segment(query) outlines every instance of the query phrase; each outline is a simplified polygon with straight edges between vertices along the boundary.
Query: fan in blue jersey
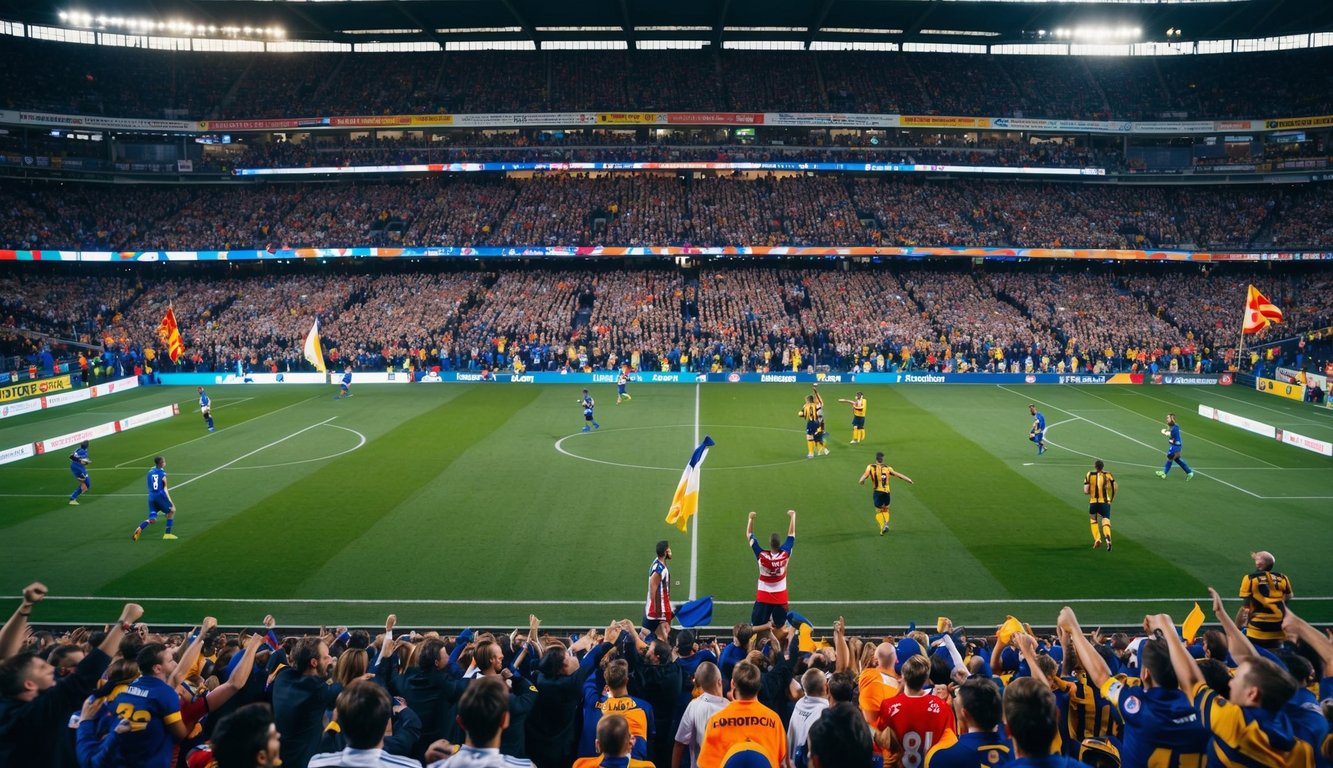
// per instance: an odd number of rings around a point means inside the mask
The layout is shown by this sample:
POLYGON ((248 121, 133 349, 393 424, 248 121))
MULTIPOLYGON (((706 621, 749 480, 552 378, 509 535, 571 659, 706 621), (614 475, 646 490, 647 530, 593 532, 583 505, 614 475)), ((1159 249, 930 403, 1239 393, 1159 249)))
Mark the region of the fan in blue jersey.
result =
POLYGON ((594 419, 594 410, 595 404, 594 400, 587 389, 583 389, 581 398, 577 402, 582 406, 585 423, 581 432, 588 432, 594 429, 600 429, 600 424, 594 419))
POLYGON ((1186 474, 1187 481, 1194 477, 1194 473, 1181 457, 1182 449, 1182 442, 1179 428, 1174 413, 1169 413, 1166 418, 1167 427, 1161 430, 1161 433, 1169 438, 1169 443, 1163 470, 1154 473, 1160 478, 1165 479, 1171 470, 1173 463, 1178 464, 1186 474))
POLYGON ((352 366, 346 366, 340 384, 340 391, 338 395, 335 395, 334 400, 351 397, 350 386, 352 382, 352 366))
POLYGON ((69 455, 70 463, 70 470, 79 484, 69 499, 69 505, 75 506, 79 505, 77 498, 83 493, 89 490, 91 486, 91 480, 86 466, 90 463, 87 450, 90 442, 84 439, 81 443, 79 448, 69 455))
POLYGON ((1035 404, 1029 404, 1029 410, 1034 419, 1030 432, 1030 441, 1036 443, 1038 447, 1038 455, 1044 454, 1046 446, 1044 439, 1044 432, 1046 428, 1046 421, 1044 415, 1037 410, 1035 404))
POLYGON ((166 528, 163 540, 174 540, 179 538, 172 533, 175 508, 168 491, 167 474, 165 470, 165 457, 157 456, 154 460, 154 467, 147 473, 148 507, 148 517, 137 526, 132 535, 133 541, 138 541, 143 531, 150 525, 156 522, 158 511, 164 512, 166 516, 166 528))
POLYGON ((150 643, 140 648, 136 660, 141 674, 110 703, 117 717, 129 723, 128 731, 115 735, 115 753, 118 759, 111 764, 149 768, 171 768, 176 743, 188 736, 186 725, 182 719, 180 697, 167 681, 177 667, 174 654, 162 643, 150 643))
POLYGON ((214 422, 211 413, 211 400, 202 386, 197 388, 201 413, 207 426, 208 432, 214 432, 214 422))

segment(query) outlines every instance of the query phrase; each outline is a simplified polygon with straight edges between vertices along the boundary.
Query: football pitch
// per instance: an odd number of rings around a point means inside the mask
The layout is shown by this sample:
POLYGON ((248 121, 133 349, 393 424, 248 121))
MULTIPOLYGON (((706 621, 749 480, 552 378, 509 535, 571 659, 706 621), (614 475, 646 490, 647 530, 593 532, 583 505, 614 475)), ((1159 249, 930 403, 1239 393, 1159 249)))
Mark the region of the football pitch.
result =
POLYGON ((0 447, 43 439, 177 402, 182 415, 91 443, 93 486, 77 507, 66 504, 74 485, 65 450, 0 467, 0 592, 13 595, 34 579, 51 587, 36 621, 105 623, 126 598, 144 602, 147 622, 192 624, 208 613, 231 625, 255 626, 271 611, 282 625, 372 625, 393 611, 404 627, 519 626, 534 612, 548 626, 600 626, 615 618, 640 619, 655 541, 671 540, 672 600, 714 595, 716 627, 748 619, 757 570, 743 535, 748 511, 757 510, 756 535, 786 530, 786 509, 798 510, 797 541, 788 577, 792 606, 825 628, 840 614, 854 627, 897 627, 947 614, 959 625, 993 627, 1009 613, 1034 624, 1051 625, 1062 602, 1073 603, 1087 625, 1137 623, 1146 611, 1168 611, 1178 620, 1215 585, 1235 610, 1235 592, 1253 549, 1270 549, 1295 586, 1294 609, 1312 621, 1333 621, 1333 460, 1198 417, 1200 402, 1324 440, 1333 440, 1333 413, 1236 387, 924 385, 823 387, 832 456, 807 460, 799 408, 809 388, 798 384, 631 385, 632 401, 616 405, 613 386, 593 386, 600 430, 581 434, 580 386, 505 384, 356 385, 354 398, 334 402, 329 386, 212 387, 217 433, 206 434, 191 387, 149 388, 0 421, 0 447), (1120 483, 1113 514, 1115 551, 1093 550, 1081 480, 1095 458, 1102 458, 1120 483), (663 521, 692 446, 705 434, 716 441, 702 472, 699 514, 685 535, 663 521), (163 541, 161 521, 134 543, 130 533, 146 513, 145 475, 155 454, 164 455, 177 511, 176 541, 163 541), (879 536, 869 489, 856 481, 878 450, 915 484, 893 481, 891 532, 879 536), (1192 482, 1178 468, 1159 480, 1166 440, 1160 433, 1168 410, 1179 415, 1192 482), (868 399, 867 443, 850 446, 848 398, 861 388, 868 399), (1040 458, 1027 438, 1031 401, 1047 416, 1049 450, 1040 458))

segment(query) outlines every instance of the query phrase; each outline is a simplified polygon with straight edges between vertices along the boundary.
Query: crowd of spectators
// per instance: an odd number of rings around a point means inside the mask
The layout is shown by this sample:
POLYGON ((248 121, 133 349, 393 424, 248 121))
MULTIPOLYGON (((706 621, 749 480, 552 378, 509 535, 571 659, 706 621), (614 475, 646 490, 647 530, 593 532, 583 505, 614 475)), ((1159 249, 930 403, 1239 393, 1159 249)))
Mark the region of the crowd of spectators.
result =
POLYGON ((1249 119, 1333 113, 1333 70, 1328 49, 1220 55, 1155 57, 1069 57, 847 52, 697 51, 518 51, 423 53, 194 53, 73 45, 7 37, 1 41, 5 58, 16 66, 0 106, 129 117, 246 118, 394 114, 632 110, 851 112, 1096 119, 1249 119))
POLYGON ((1236 319, 1248 285, 1254 284, 1287 313, 1285 322, 1257 338, 1260 342, 1315 333, 1333 326, 1333 279, 1305 272, 1130 270, 972 269, 956 265, 898 265, 842 269, 733 264, 700 267, 480 268, 444 264, 370 273, 358 269, 249 275, 186 276, 179 279, 48 277, 32 274, 0 281, 0 287, 31 299, 0 305, 8 337, 0 353, 33 356, 47 341, 23 330, 93 345, 128 366, 157 358, 158 370, 304 370, 302 338, 317 317, 329 359, 369 370, 584 370, 630 365, 636 369, 689 371, 862 370, 1092 372, 1220 371, 1236 341, 1236 319), (169 305, 173 307, 187 346, 186 359, 168 364, 155 329, 169 305))
POLYGON ((1267 249, 1328 248, 1333 240, 1327 221, 1333 194, 1326 184, 1291 188, 1207 187, 1141 187, 978 180, 926 181, 908 178, 792 175, 681 176, 650 172, 600 175, 549 173, 524 178, 436 177, 387 183, 190 186, 0 185, 0 248, 122 251, 255 249, 375 246, 622 246, 645 245, 740 246, 861 246, 886 245, 1101 248, 1267 249))
POLYGON ((1064 606, 1041 632, 1009 615, 994 630, 970 631, 941 616, 930 630, 849 632, 842 617, 820 627, 784 602, 778 619, 762 624, 740 623, 714 634, 661 621, 619 619, 572 636, 552 631, 531 615, 526 631, 403 629, 391 613, 380 627, 287 632, 269 614, 258 632, 227 633, 211 615, 187 632, 149 627, 143 606, 129 602, 105 628, 36 629, 48 591, 40 582, 26 586, 20 606, 0 629, 0 758, 5 764, 78 768, 187 765, 223 768, 357 766, 456 768, 614 768, 631 765, 679 768, 869 768, 873 765, 1143 766, 1162 758, 1192 764, 1216 753, 1241 754, 1254 766, 1311 766, 1330 759, 1329 727, 1333 716, 1333 639, 1295 613, 1290 577, 1274 571, 1271 553, 1255 552, 1256 570, 1242 579, 1244 604, 1234 620, 1218 592, 1210 587, 1212 623, 1203 614, 1179 626, 1167 614, 1151 614, 1129 631, 1085 631, 1073 609, 1064 606))

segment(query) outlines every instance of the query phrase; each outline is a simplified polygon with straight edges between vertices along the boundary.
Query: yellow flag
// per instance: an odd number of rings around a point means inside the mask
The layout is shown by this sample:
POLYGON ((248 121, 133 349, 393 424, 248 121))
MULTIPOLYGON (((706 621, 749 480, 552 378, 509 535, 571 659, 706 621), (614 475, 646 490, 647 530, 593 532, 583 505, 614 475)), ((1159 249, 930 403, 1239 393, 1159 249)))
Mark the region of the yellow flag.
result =
POLYGON ((1203 624, 1206 616, 1197 601, 1185 619, 1181 627, 1181 632, 1185 642, 1187 645, 1193 642, 1203 624))

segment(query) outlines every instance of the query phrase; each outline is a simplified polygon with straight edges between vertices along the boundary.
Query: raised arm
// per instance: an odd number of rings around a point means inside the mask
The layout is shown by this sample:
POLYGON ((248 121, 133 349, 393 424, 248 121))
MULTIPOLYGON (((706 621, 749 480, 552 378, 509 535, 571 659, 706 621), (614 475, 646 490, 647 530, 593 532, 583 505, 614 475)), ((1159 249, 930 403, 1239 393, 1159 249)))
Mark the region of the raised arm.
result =
POLYGON ((1288 632, 1294 632, 1322 658, 1324 665, 1322 672, 1322 677, 1333 677, 1333 639, 1324 634, 1296 615, 1288 607, 1282 623, 1283 629, 1288 632))
POLYGON ((899 478, 903 480, 909 484, 914 484, 914 481, 909 477, 895 470, 890 469, 890 474, 895 477, 899 478))
POLYGON ((254 658, 264 639, 262 635, 256 633, 247 638, 241 659, 238 664, 234 666, 228 680, 211 691, 207 695, 208 708, 210 712, 214 711, 225 703, 237 693, 244 688, 247 683, 254 664, 254 658))
POLYGON ((1021 656, 1028 664, 1031 677, 1048 688, 1052 687, 1051 681, 1046 676, 1037 663, 1036 642, 1034 636, 1024 633, 1016 633, 1014 639, 1021 656))
POLYGON ((217 626, 217 619, 206 615, 199 631, 182 653, 175 669, 168 678, 167 683, 175 689, 183 681, 197 662, 200 654, 204 637, 208 632, 217 626))
POLYGON ((757 515, 756 511, 749 511, 747 518, 746 535, 747 541, 753 537, 753 527, 754 521, 757 515))
POLYGON ((788 510, 788 514, 790 520, 789 524, 788 537, 794 537, 796 533, 796 510, 788 510))
POLYGON ((1072 608, 1066 606, 1061 610, 1058 620, 1058 626, 1070 639, 1078 659, 1093 685, 1099 688, 1112 675, 1102 656, 1095 649, 1084 634, 1072 608))
POLYGON ((835 653, 835 671, 839 672, 851 670, 851 656, 845 634, 845 621, 840 615, 833 625, 835 653))
POLYGON ((1159 631, 1169 646, 1170 654, 1180 689, 1192 696, 1195 686, 1204 680, 1202 673, 1182 641, 1170 616, 1166 614, 1158 614, 1145 618, 1144 626, 1151 636, 1154 630, 1159 631))
POLYGON ((6 659, 17 654, 22 647, 28 617, 34 605, 42 600, 47 595, 47 589, 45 585, 39 582, 35 582, 24 588, 22 602, 9 619, 0 630, 0 660, 6 659))
POLYGON ((1228 640, 1228 650, 1234 661, 1239 665, 1242 661, 1256 657, 1258 653, 1249 639, 1225 611, 1225 606, 1218 592, 1210 586, 1208 590, 1212 601, 1212 610, 1222 625, 1228 640))

